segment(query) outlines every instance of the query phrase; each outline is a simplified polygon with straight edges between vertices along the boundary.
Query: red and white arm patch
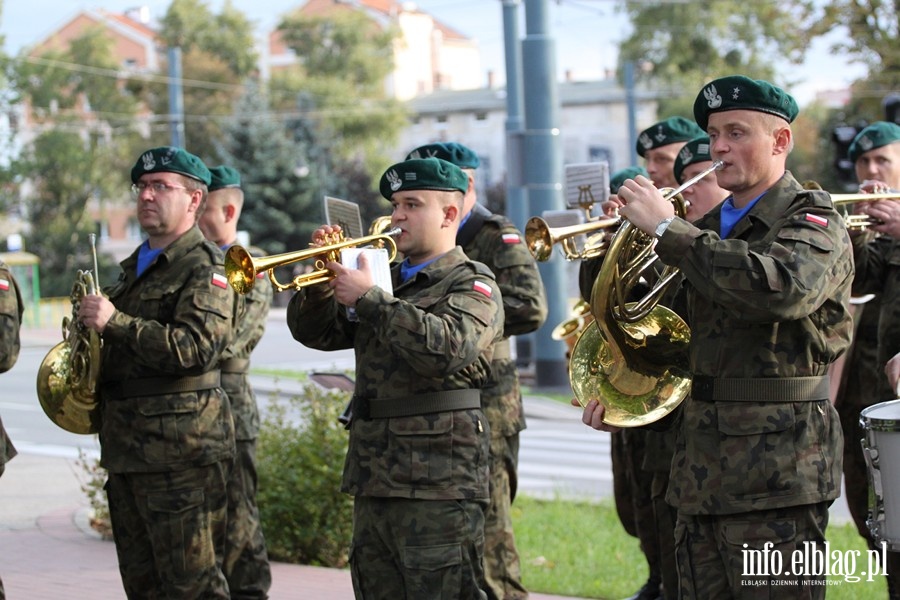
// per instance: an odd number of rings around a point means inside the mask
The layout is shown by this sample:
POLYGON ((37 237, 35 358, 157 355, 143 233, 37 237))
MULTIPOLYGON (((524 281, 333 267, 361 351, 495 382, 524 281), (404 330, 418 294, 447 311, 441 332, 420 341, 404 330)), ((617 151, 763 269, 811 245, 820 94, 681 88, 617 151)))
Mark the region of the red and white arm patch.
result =
POLYGON ((211 281, 212 285, 216 286, 220 288, 225 289, 228 287, 228 283, 227 279, 224 275, 217 273, 213 273, 211 281))
POLYGON ((481 281, 475 281, 473 284, 473 290, 477 291, 483 294, 488 297, 491 297, 492 293, 492 289, 490 285, 481 281))
POLYGON ((521 240, 520 236, 516 233, 507 233, 502 235, 502 241, 506 244, 518 244, 521 240))
POLYGON ((9 280, 0 278, 0 291, 8 291, 10 287, 10 283, 9 280))
POLYGON ((828 227, 828 219, 814 214, 806 213, 805 216, 805 220, 814 223, 823 227, 828 227))

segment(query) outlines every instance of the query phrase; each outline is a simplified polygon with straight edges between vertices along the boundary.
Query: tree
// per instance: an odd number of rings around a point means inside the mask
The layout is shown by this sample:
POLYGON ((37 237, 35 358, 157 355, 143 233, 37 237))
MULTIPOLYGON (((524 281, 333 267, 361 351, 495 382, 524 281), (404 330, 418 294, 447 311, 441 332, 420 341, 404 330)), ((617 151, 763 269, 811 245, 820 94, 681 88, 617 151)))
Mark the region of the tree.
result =
MULTIPOLYGON (((257 61, 251 22, 227 1, 219 14, 214 14, 203 0, 173 0, 161 22, 159 37, 164 47, 181 49, 182 85, 185 145, 194 153, 204 158, 214 156, 214 149, 222 135, 222 122, 230 116, 234 105, 244 90, 244 83, 255 74, 257 61)), ((169 115, 169 81, 156 82, 135 82, 135 92, 139 94, 155 114, 169 115)), ((154 131, 155 145, 170 144, 168 126, 154 131)))
POLYGON ((632 1, 624 5, 633 26, 632 34, 620 45, 619 66, 621 72, 626 60, 649 68, 635 70, 636 80, 645 82, 662 91, 659 116, 692 115, 692 104, 697 92, 710 80, 727 74, 738 73, 757 78, 776 80, 774 65, 779 59, 799 64, 811 38, 825 31, 812 0, 788 0, 776 3, 765 0, 747 0, 740 2, 714 0, 707 2, 652 3, 632 1))
POLYGON ((298 56, 298 64, 283 72, 273 74, 271 87, 274 106, 282 110, 296 109, 296 98, 303 91, 302 117, 312 123, 319 134, 330 138, 334 150, 342 161, 362 164, 374 179, 393 161, 386 159, 386 150, 396 138, 396 132, 406 125, 405 111, 399 102, 388 97, 385 90, 385 81, 393 67, 393 46, 397 31, 392 28, 382 29, 360 9, 335 10, 326 16, 308 17, 298 13, 287 17, 277 26, 284 42, 298 56))
POLYGON ((136 100, 128 94, 114 59, 110 39, 98 30, 90 30, 72 41, 67 51, 47 53, 37 57, 20 57, 9 64, 10 78, 20 99, 29 101, 35 123, 34 136, 5 170, 5 177, 22 192, 23 213, 28 223, 25 239, 26 249, 40 256, 42 267, 42 296, 70 295, 75 270, 92 268, 86 233, 96 230, 96 224, 87 216, 89 203, 94 202, 99 209, 106 203, 128 202, 128 177, 138 139, 135 129, 136 100))
POLYGON ((886 97, 900 89, 900 3, 881 0, 839 0, 828 4, 823 22, 832 27, 845 27, 847 34, 844 40, 834 44, 831 51, 848 53, 853 60, 868 67, 867 75, 852 85, 852 99, 844 111, 847 120, 871 122, 886 119, 883 103, 886 97))

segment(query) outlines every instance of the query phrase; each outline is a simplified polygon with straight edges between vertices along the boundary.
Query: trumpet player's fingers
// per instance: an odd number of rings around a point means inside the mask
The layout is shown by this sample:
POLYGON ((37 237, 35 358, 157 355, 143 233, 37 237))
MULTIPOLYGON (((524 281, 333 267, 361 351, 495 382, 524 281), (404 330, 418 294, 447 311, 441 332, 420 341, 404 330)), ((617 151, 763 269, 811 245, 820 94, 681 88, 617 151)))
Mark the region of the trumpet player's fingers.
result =
POLYGON ((321 226, 313 232, 312 239, 312 244, 315 246, 323 246, 329 244, 331 240, 331 238, 342 231, 341 227, 338 225, 326 225, 321 226))
POLYGON ((609 432, 616 432, 621 428, 607 424, 603 419, 605 414, 605 407, 595 399, 591 399, 584 408, 582 416, 583 423, 597 430, 609 432))
POLYGON ((615 195, 611 195, 609 199, 599 205, 604 216, 609 217, 619 217, 619 209, 625 204, 615 195))
POLYGON ((889 186, 884 182, 877 180, 864 180, 859 186, 859 192, 878 194, 890 193, 891 191, 889 186))
POLYGON ((865 209, 865 213, 881 223, 872 227, 874 231, 896 238, 900 238, 900 207, 898 202, 890 200, 878 200, 870 203, 865 209))

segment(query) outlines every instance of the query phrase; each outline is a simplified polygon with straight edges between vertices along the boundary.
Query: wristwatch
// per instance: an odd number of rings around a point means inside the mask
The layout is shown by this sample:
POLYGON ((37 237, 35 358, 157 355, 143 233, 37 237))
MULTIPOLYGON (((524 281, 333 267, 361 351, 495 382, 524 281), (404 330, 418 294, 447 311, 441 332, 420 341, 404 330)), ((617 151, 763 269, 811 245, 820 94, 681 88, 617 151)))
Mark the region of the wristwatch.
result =
POLYGON ((654 232, 654 237, 658 239, 662 237, 665 232, 670 224, 674 219, 674 217, 668 217, 670 218, 663 219, 657 226, 654 232))

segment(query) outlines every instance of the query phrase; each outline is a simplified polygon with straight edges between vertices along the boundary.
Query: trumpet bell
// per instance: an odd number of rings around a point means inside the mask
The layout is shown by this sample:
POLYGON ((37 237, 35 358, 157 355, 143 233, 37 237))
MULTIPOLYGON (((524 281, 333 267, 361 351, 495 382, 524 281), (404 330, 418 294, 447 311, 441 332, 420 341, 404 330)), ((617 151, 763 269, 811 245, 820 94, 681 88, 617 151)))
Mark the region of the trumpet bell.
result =
POLYGON ((255 283, 256 271, 252 257, 246 249, 238 245, 232 245, 226 252, 225 262, 226 278, 228 282, 235 291, 240 294, 245 294, 249 292, 255 283))
POLYGON ((682 402, 690 390, 691 376, 686 364, 687 348, 690 338, 690 329, 674 312, 663 306, 657 305, 638 323, 619 323, 626 338, 646 343, 641 352, 626 352, 629 357, 628 364, 621 360, 620 353, 624 348, 612 348, 596 321, 591 322, 577 339, 569 361, 569 375, 574 394, 582 406, 596 398, 605 408, 604 423, 625 428, 640 426, 655 422, 667 415, 682 402))
POLYGON ((88 355, 72 353, 72 346, 64 341, 55 345, 45 357, 39 368, 37 380, 37 393, 41 406, 45 413, 56 425, 69 432, 79 434, 90 434, 99 432, 100 426, 99 406, 95 392, 86 388, 80 381, 74 381, 82 376, 83 369, 93 369, 92 373, 85 375, 96 380, 100 362, 100 343, 91 344, 86 351, 88 355), (79 364, 72 364, 74 359, 79 364))

